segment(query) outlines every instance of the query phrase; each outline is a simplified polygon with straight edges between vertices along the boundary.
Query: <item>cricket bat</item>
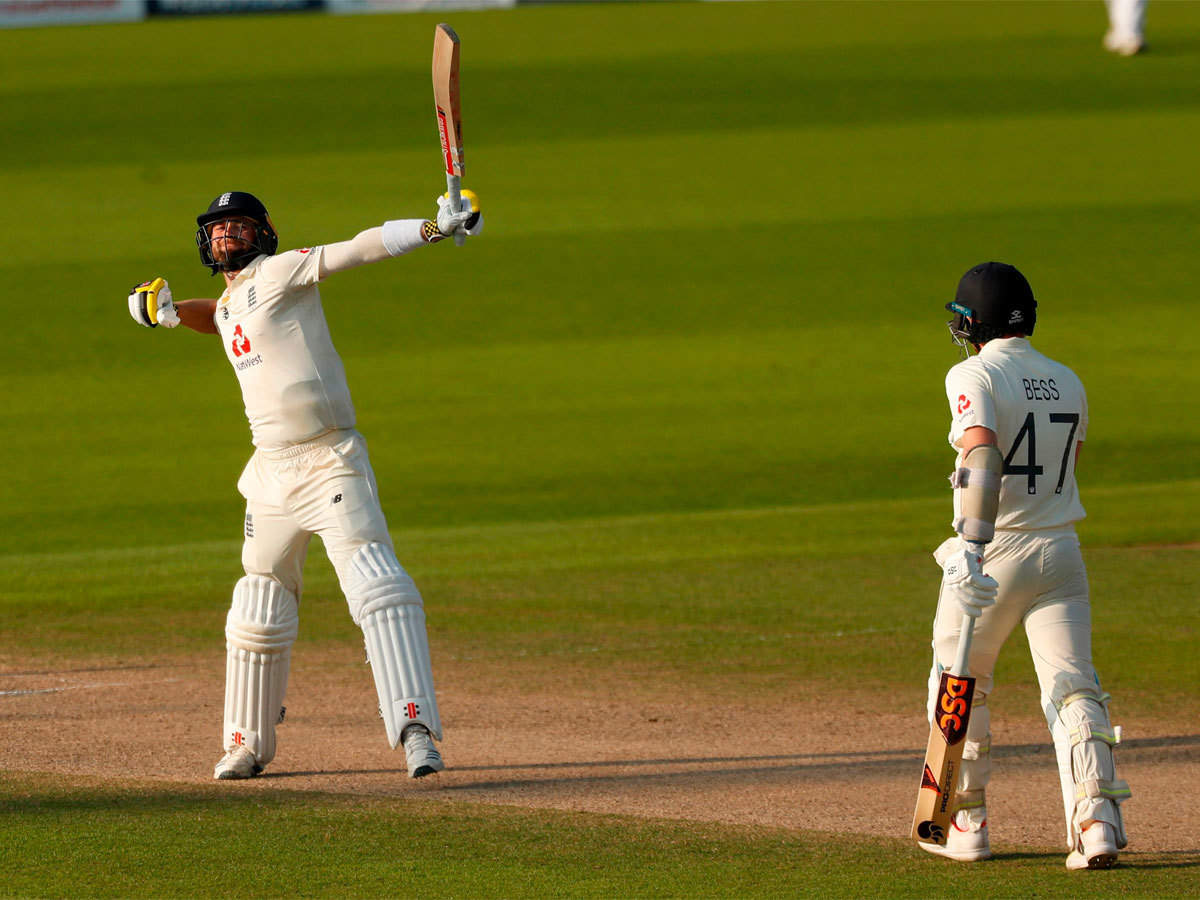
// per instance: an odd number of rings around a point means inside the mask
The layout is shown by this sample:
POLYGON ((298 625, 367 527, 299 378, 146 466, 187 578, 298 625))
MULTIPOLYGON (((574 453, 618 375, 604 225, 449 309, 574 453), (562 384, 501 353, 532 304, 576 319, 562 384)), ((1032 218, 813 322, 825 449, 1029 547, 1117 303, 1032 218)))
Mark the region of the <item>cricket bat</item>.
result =
MULTIPOLYGON (((454 211, 461 210, 461 179, 464 167, 463 152, 459 69, 460 65, 460 41, 454 30, 445 23, 436 25, 432 58, 433 89, 449 198, 454 211)), ((455 234, 455 244, 462 245, 465 241, 465 236, 455 234)))
POLYGON ((965 735, 972 707, 975 679, 968 676, 968 660, 975 619, 964 614, 954 665, 942 673, 934 705, 934 713, 910 837, 919 842, 945 845, 953 813, 952 807, 963 754, 965 735))

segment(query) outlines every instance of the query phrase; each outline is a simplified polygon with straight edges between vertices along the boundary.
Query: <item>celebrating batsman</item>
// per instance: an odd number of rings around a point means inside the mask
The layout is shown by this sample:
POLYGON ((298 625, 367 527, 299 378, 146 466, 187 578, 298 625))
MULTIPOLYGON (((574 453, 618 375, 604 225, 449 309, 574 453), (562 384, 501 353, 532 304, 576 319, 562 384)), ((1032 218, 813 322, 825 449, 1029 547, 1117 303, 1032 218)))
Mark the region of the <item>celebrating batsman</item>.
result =
POLYGON ((355 415, 342 362, 332 344, 317 285, 333 273, 400 255, 451 236, 479 234, 483 225, 477 198, 466 190, 461 211, 442 196, 435 220, 412 219, 388 221, 342 242, 276 254, 279 239, 263 204, 251 194, 237 191, 220 194, 197 219, 196 238, 202 263, 225 278, 221 297, 173 302, 167 282, 161 277, 137 286, 128 298, 134 321, 147 327, 184 325, 199 333, 220 335, 225 353, 239 380, 255 449, 237 485, 246 500, 242 562, 245 574, 235 585, 226 624, 227 658, 222 757, 213 771, 216 779, 243 779, 258 775, 276 754, 276 724, 282 719, 291 648, 297 636, 303 565, 311 535, 320 534, 355 622, 362 628, 388 738, 393 748, 403 742, 410 777, 419 778, 445 768, 433 739, 442 740, 421 596, 396 556, 381 507, 364 437, 355 430, 355 415))
POLYGON ((930 678, 930 715, 941 672, 952 663, 964 614, 975 618, 968 668, 977 685, 953 802, 954 817, 944 845, 921 842, 922 849, 957 860, 972 861, 990 858, 985 793, 990 774, 989 695, 992 691, 993 669, 1002 645, 1019 622, 1024 623, 1041 691, 1042 706, 1055 746, 1065 808, 1069 869, 1109 868, 1127 842, 1119 804, 1131 795, 1128 786, 1116 778, 1112 751, 1120 732, 1109 723, 1108 702, 1092 663, 1089 587, 1074 523, 1085 516, 1076 485, 1076 465, 1089 422, 1084 386, 1072 370, 1037 351, 1029 340, 1035 327, 1037 303, 1026 279, 1011 265, 989 262, 971 268, 960 281, 955 299, 945 307, 955 314, 949 329, 968 358, 951 368, 945 381, 952 419, 949 441, 958 453, 954 477, 954 527, 958 535, 944 542, 934 555, 944 570, 933 633, 934 663, 930 678))

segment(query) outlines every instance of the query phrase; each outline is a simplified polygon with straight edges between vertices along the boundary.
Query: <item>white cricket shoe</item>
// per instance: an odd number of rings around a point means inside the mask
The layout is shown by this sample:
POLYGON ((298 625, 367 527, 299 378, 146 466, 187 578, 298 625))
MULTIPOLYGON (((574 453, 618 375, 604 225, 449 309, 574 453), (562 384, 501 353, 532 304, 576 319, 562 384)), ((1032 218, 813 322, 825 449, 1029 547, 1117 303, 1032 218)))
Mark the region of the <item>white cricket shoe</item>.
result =
POLYGON ((1105 49, 1122 56, 1133 56, 1143 51, 1145 47, 1143 40, 1138 35, 1120 33, 1111 30, 1105 34, 1103 44, 1105 49))
POLYGON ((234 780, 247 779, 260 774, 263 770, 263 766, 258 763, 251 751, 244 747, 236 747, 226 753, 216 765, 214 771, 214 780, 234 780))
POLYGON ((1081 832, 1076 848, 1066 857, 1066 867, 1072 870, 1095 869, 1107 869, 1112 867, 1119 856, 1113 826, 1101 821, 1096 821, 1081 832))
POLYGON ((402 742, 406 753, 409 778, 419 778, 444 770, 444 762, 425 726, 416 724, 406 727, 402 737, 402 742))
POLYGON ((986 807, 978 807, 970 809, 959 810, 952 819, 951 826, 945 845, 920 842, 917 844, 925 851, 959 861, 969 862, 989 859, 992 855, 989 842, 986 807))

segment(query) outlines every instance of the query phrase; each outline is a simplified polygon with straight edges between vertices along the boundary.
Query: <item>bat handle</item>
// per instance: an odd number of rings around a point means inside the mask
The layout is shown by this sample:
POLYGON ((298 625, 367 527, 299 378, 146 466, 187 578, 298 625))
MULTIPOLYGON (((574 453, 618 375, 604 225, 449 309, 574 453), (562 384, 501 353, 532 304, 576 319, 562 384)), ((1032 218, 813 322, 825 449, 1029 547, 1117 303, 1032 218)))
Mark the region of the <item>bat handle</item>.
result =
MULTIPOLYGON (((447 173, 446 179, 449 197, 452 209, 455 212, 461 211, 462 206, 461 193, 461 180, 460 176, 447 173)), ((457 233, 454 236, 454 241, 457 246, 462 246, 465 242, 465 236, 457 233)))
POLYGON ((962 620, 956 656, 951 672, 955 676, 964 676, 969 674, 968 665, 968 660, 973 637, 973 632, 975 621, 974 617, 964 614, 962 620))

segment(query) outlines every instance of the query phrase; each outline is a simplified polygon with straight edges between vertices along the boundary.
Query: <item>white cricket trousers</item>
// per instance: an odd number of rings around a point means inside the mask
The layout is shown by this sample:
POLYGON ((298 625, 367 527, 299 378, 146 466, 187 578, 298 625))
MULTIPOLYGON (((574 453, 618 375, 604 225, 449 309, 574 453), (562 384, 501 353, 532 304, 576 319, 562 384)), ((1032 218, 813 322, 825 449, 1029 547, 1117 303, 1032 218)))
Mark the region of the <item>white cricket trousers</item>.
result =
POLYGON ((242 560, 245 573, 275 578, 299 599, 302 587, 302 571, 311 535, 319 534, 344 591, 351 575, 349 563, 355 552, 366 543, 378 542, 394 550, 379 500, 375 477, 369 461, 365 439, 354 429, 336 430, 304 443, 278 451, 256 450, 239 479, 238 489, 247 500, 242 560))
MULTIPOLYGON (((986 699, 992 692, 994 667, 1002 646, 1019 622, 1024 624, 1042 696, 1043 710, 1081 686, 1098 684, 1092 660, 1090 607, 1087 577, 1075 529, 1071 527, 1033 531, 998 531, 985 552, 983 570, 999 582, 998 601, 976 620, 968 663, 969 673, 976 678, 975 701, 965 738, 963 763, 960 769, 958 808, 982 804, 983 792, 990 778, 990 713, 986 699)), ((942 591, 933 628, 934 663, 930 674, 929 715, 941 670, 950 667, 955 658, 962 618, 961 606, 942 591)), ((957 536, 944 542, 934 554, 939 564, 958 543, 957 536)))
MULTIPOLYGON (((1001 648, 1018 623, 1024 622, 1038 680, 1044 695, 1054 696, 1053 685, 1064 674, 1094 682, 1095 674, 1092 662, 1089 589, 1078 538, 1073 526, 1036 531, 998 531, 985 552, 983 571, 1000 582, 997 603, 984 611, 975 624, 969 662, 970 674, 977 678, 976 692, 992 693, 994 667, 1001 648)), ((955 658, 962 616, 961 606, 940 596, 934 626, 935 660, 948 668, 955 658)), ((939 547, 934 556, 940 561, 959 541, 956 536, 939 547)))

